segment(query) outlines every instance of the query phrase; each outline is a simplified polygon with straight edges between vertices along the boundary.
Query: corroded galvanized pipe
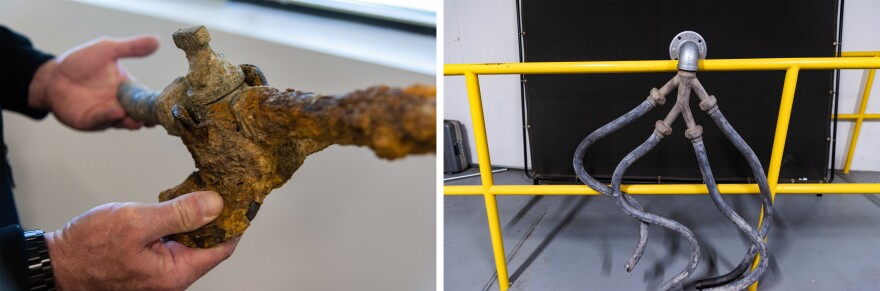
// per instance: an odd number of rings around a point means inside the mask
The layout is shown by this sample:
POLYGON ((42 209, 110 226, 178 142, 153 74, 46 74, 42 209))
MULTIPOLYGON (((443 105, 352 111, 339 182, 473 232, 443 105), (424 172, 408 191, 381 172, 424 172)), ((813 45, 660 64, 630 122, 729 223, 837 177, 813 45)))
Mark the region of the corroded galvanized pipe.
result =
POLYGON ((282 91, 269 87, 265 77, 255 65, 231 65, 224 56, 213 51, 208 44, 210 36, 204 26, 178 30, 174 35, 175 44, 186 52, 190 70, 186 76, 177 78, 161 92, 153 92, 137 84, 126 82, 120 85, 117 96, 126 112, 134 118, 149 124, 159 124, 172 135, 180 136, 193 158, 197 169, 179 185, 160 193, 160 202, 194 191, 211 190, 219 193, 224 199, 224 209, 219 217, 204 227, 191 232, 173 235, 168 237, 191 247, 209 247, 241 235, 250 224, 268 194, 285 183, 304 162, 307 156, 332 144, 368 146, 380 157, 393 160, 407 155, 435 152, 436 91, 434 87, 417 85, 406 88, 374 87, 340 96, 329 96, 292 90, 282 91))
POLYGON ((254 117, 253 122, 247 124, 247 128, 253 135, 274 136, 285 136, 291 139, 309 139, 344 145, 369 146, 379 157, 393 159, 412 154, 434 152, 436 142, 434 126, 436 122, 436 93, 434 86, 415 85, 405 88, 395 88, 384 86, 376 86, 339 96, 333 96, 292 90, 280 91, 267 87, 259 87, 249 88, 242 93, 243 101, 236 104, 241 115, 254 117))

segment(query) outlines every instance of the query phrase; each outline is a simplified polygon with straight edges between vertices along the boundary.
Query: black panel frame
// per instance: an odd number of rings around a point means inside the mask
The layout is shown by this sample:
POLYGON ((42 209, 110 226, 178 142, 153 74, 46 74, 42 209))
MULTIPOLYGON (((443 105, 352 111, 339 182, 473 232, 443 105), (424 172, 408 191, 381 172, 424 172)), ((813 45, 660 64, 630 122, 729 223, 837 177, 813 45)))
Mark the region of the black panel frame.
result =
MULTIPOLYGON (((707 39, 709 58, 800 57, 828 57, 836 54, 837 1, 583 1, 521 0, 520 7, 523 61, 559 61, 668 59, 668 43, 675 34, 684 30, 695 30, 707 39)), ((571 163, 571 157, 578 142, 595 129, 629 110, 644 99, 652 87, 659 87, 675 73, 646 74, 523 75, 523 107, 528 111, 527 129, 534 179, 542 181, 554 180, 576 182, 571 163)), ((779 180, 805 182, 827 181, 832 88, 834 74, 830 71, 801 71, 779 180)), ((697 73, 710 94, 717 95, 721 109, 756 152, 766 170, 772 145, 784 71, 767 72, 723 72, 697 73)), ((693 182, 701 180, 691 145, 683 136, 684 125, 678 120, 671 136, 634 166, 625 179, 630 182, 693 182)), ((635 123, 597 143, 587 154, 585 162, 588 171, 598 178, 608 178, 620 159, 648 137, 653 128, 653 122, 663 117, 672 106, 668 104, 656 109, 635 123)), ((754 181, 746 163, 705 114, 697 110, 694 115, 705 130, 704 137, 716 177, 722 182, 743 182, 754 181)))

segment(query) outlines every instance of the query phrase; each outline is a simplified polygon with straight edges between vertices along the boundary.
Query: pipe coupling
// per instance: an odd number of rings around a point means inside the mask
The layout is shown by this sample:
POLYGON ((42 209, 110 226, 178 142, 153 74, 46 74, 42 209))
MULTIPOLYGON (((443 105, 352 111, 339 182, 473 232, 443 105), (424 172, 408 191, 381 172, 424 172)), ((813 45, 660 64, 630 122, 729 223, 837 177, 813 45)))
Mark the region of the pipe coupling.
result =
POLYGON ((688 128, 685 132, 685 137, 689 139, 694 143, 698 142, 702 140, 702 135, 703 131, 702 126, 698 125, 695 126, 690 128, 688 128))
POLYGON ((672 128, 666 124, 663 120, 657 120, 655 123, 655 133, 658 137, 663 138, 671 134, 672 132, 672 128))
POLYGON ((709 97, 705 100, 704 100, 699 103, 699 107, 704 111, 709 114, 711 114, 718 110, 717 101, 717 99, 713 96, 715 95, 709 95, 709 97))
POLYGON ((661 94, 657 88, 652 88, 649 95, 648 99, 653 107, 657 107, 659 105, 664 105, 666 101, 665 97, 661 94))

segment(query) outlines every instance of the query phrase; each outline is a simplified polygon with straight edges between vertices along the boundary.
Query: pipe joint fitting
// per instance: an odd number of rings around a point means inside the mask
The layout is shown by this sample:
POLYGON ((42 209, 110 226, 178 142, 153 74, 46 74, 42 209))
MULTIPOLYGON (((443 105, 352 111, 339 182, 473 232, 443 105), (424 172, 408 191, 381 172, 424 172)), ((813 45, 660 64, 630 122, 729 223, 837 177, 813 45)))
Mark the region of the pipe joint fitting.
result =
POLYGON ((702 126, 698 125, 695 126, 691 128, 688 128, 685 132, 685 137, 689 139, 694 143, 698 142, 702 140, 702 135, 703 131, 702 126))
POLYGON ((690 80, 696 77, 696 73, 692 71, 688 71, 680 70, 677 74, 680 80, 690 82, 690 80))
POLYGON ((178 30, 173 35, 173 39, 176 46, 184 51, 189 64, 189 70, 186 76, 190 87, 188 94, 193 104, 203 106, 212 103, 234 91, 244 83, 244 73, 240 67, 229 62, 222 53, 215 52, 209 45, 211 37, 205 26, 196 26, 178 30))
POLYGON ((709 95, 709 97, 699 103, 699 107, 704 111, 709 114, 711 114, 718 110, 717 99, 713 96, 715 95, 709 95))
POLYGON ((652 88, 649 95, 648 99, 653 107, 657 107, 659 105, 664 105, 666 101, 665 97, 661 94, 657 88, 652 88))
POLYGON ((655 123, 655 133, 658 137, 663 138, 671 134, 672 132, 672 128, 666 124, 663 120, 657 120, 655 123))

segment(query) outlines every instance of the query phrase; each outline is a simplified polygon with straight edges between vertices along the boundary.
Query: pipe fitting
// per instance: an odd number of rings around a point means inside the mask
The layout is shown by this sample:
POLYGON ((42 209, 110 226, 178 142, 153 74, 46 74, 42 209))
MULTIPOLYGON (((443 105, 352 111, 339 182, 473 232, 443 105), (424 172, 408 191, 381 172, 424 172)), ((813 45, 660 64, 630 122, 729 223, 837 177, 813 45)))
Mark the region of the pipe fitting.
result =
POLYGON ((663 120, 657 120, 655 123, 655 134, 659 136, 657 137, 663 138, 671 134, 672 132, 672 128, 666 124, 663 120))
POLYGON ((694 42, 688 41, 682 44, 680 48, 678 63, 677 69, 681 70, 694 72, 698 70, 698 66, 699 54, 697 45, 694 42))
POLYGON ((702 134, 703 130, 701 125, 697 125, 696 126, 689 128, 685 131, 685 137, 689 139, 694 143, 701 141, 702 141, 702 134))
POLYGON ((189 71, 186 77, 191 88, 189 92, 192 103, 196 105, 207 105, 227 95, 244 83, 244 74, 241 68, 229 62, 222 53, 215 52, 209 45, 211 37, 204 25, 177 30, 173 35, 173 39, 176 46, 185 52, 189 65, 189 71))
POLYGON ((696 77, 696 73, 692 71, 687 71, 682 70, 678 71, 677 75, 681 81, 684 81, 690 83, 696 77))
POLYGON ((707 48, 705 40, 698 33, 691 31, 683 31, 674 37, 669 48, 671 59, 679 61, 677 68, 680 70, 689 71, 698 71, 698 61, 705 58, 707 54, 707 48))
POLYGON ((715 95, 709 95, 709 97, 699 103, 699 107, 704 111, 709 114, 711 114, 718 110, 717 101, 717 99, 713 96, 715 95))
POLYGON ((653 107, 657 107, 659 105, 664 105, 666 101, 665 97, 661 94, 657 88, 652 88, 649 95, 648 99, 653 107))
POLYGON ((658 90, 660 95, 664 97, 668 95, 673 89, 677 89, 678 85, 679 85, 680 79, 679 75, 678 74, 674 77, 668 82, 658 90))

